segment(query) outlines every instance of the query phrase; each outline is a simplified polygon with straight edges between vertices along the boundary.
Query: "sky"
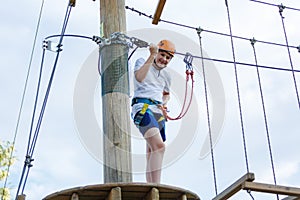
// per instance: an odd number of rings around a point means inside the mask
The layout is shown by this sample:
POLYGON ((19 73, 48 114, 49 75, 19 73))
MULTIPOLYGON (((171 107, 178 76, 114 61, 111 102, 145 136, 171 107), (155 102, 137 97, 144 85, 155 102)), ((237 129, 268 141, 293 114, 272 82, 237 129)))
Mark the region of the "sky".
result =
MULTIPOLYGON (((65 38, 59 59, 33 158, 34 158, 24 193, 28 199, 36 200, 63 189, 103 183, 103 170, 100 152, 102 147, 101 138, 101 122, 102 118, 99 74, 97 70, 97 44, 93 41, 80 38, 65 38)), ((211 199, 216 195, 214 183, 216 179, 217 193, 221 192, 247 172, 245 158, 234 67, 232 63, 204 61, 207 70, 208 102, 214 140, 213 159, 215 168, 213 171, 212 160, 207 140, 208 133, 207 110, 204 89, 201 60, 194 58, 195 80, 195 93, 192 106, 186 117, 181 120, 167 122, 167 150, 163 166, 162 183, 187 189, 197 194, 202 200, 211 199)), ((14 199, 25 157, 41 58, 43 40, 48 36, 60 33, 68 2, 59 0, 45 1, 28 80, 27 88, 18 128, 16 131, 18 117, 32 50, 35 33, 42 1, 29 0, 25 2, 6 1, 0 8, 0 38, 1 42, 0 89, 1 100, 0 109, 0 140, 13 141, 16 132, 15 154, 17 160, 11 169, 8 183, 14 199)), ((292 72, 282 70, 260 69, 260 75, 277 184, 296 187, 300 187, 299 132, 300 113, 292 72)), ((256 69, 255 67, 237 65, 238 82, 249 171, 254 173, 256 182, 274 184, 265 123, 256 69)), ((233 35, 256 40, 285 44, 282 22, 277 7, 267 5, 246 0, 228 0, 233 35)), ((225 1, 196 0, 187 2, 176 0, 166 2, 161 18, 165 20, 196 27, 211 31, 229 34, 229 26, 225 1)), ((152 25, 151 20, 126 9, 127 35, 131 37, 137 37, 150 43, 156 43, 163 37, 169 37, 175 41, 179 53, 191 52, 196 56, 200 56, 199 39, 195 30, 161 22, 157 25, 152 25)), ((99 1, 77 1, 76 6, 72 9, 66 33, 91 37, 100 33, 99 1)), ((230 38, 203 31, 201 35, 202 47, 206 56, 211 58, 232 61, 233 57, 230 38)), ((271 45, 257 42, 255 46, 259 65, 290 69, 291 65, 286 47, 271 45)), ((182 104, 185 80, 183 56, 179 55, 172 60, 174 81, 169 108, 172 116, 177 114, 182 104)), ((145 182, 143 162, 145 143, 131 122, 133 162, 133 182, 145 182)), ((283 14, 289 45, 300 46, 298 22, 300 18, 300 11, 284 9, 283 14)), ((253 50, 249 41, 233 39, 236 62, 255 64, 253 50)), ((42 82, 38 104, 39 111, 55 57, 55 52, 46 51, 42 82)), ((146 1, 126 0, 124 4, 149 15, 153 15, 158 1, 144 0, 146 1)), ((291 57, 294 69, 300 70, 300 58, 297 49, 291 48, 291 57)), ((300 9, 300 2, 294 0, 278 1, 265 1, 269 3, 279 4, 300 9)), ((147 49, 138 49, 130 60, 129 70, 136 58, 147 55, 147 49)), ((276 199, 275 195, 251 192, 255 199, 276 199)), ((230 199, 251 199, 250 195, 245 191, 240 191, 230 199)), ((296 71, 295 78, 299 89, 300 74, 296 71)), ((133 92, 131 86, 130 97, 133 92)))

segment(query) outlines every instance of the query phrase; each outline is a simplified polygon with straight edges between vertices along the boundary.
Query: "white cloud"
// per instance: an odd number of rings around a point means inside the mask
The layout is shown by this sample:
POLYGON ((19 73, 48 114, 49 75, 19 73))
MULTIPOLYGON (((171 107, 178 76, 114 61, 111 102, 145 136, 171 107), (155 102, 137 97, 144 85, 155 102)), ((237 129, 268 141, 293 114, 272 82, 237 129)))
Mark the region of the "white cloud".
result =
MULTIPOLYGON (((280 185, 294 186, 298 187, 297 184, 299 184, 299 181, 294 181, 295 175, 297 178, 297 174, 299 174, 299 161, 287 160, 286 161, 282 161, 282 162, 277 164, 275 169, 275 173, 277 181, 277 184, 280 185)), ((264 174, 260 177, 260 181, 263 182, 272 184, 274 182, 274 178, 273 177, 270 173, 270 170, 266 171, 262 171, 262 174, 264 174)))

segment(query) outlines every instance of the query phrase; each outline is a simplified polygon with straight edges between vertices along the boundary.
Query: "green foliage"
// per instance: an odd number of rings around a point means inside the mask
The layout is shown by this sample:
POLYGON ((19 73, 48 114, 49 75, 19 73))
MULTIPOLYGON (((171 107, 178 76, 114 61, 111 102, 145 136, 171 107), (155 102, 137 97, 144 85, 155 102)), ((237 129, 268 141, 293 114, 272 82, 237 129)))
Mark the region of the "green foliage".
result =
MULTIPOLYGON (((12 165, 14 163, 15 159, 14 157, 11 158, 12 153, 14 149, 13 145, 9 142, 1 142, 0 140, 0 180, 1 182, 6 179, 7 175, 8 177, 9 175, 7 171, 8 167, 12 165)), ((0 194, 1 200, 9 200, 10 198, 10 192, 9 188, 5 187, 6 188, 0 188, 0 194)))

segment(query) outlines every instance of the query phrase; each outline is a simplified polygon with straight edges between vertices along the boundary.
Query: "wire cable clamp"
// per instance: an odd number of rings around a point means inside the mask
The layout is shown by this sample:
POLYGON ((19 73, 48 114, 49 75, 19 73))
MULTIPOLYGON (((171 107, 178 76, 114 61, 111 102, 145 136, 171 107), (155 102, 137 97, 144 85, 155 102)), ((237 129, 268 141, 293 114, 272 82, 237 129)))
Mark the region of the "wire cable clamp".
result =
POLYGON ((251 45, 254 46, 254 44, 258 41, 253 37, 254 38, 250 39, 251 45))
POLYGON ((25 161, 26 166, 30 167, 29 168, 33 166, 31 163, 31 162, 35 160, 31 157, 32 156, 27 155, 25 161))
POLYGON ((62 44, 60 45, 57 43, 53 42, 49 40, 45 40, 44 42, 43 40, 43 49, 48 50, 54 52, 58 52, 62 51, 62 48, 60 47, 64 46, 62 44))

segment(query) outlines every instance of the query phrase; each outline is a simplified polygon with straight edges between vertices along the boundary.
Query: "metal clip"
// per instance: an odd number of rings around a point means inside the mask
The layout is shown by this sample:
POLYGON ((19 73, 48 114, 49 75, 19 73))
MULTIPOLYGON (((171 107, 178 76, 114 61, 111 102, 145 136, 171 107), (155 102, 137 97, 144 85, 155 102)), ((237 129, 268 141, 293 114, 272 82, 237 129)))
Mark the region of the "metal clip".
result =
POLYGON ((187 52, 185 55, 184 60, 184 62, 188 65, 192 65, 193 57, 193 55, 187 52))
POLYGON ((187 52, 185 55, 184 60, 184 61, 186 64, 186 71, 189 72, 193 71, 192 60, 193 62, 193 55, 187 52))

